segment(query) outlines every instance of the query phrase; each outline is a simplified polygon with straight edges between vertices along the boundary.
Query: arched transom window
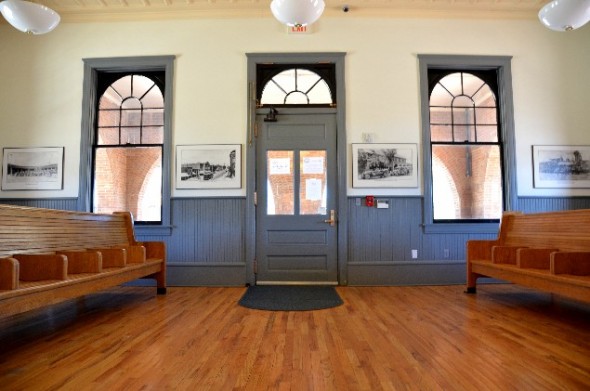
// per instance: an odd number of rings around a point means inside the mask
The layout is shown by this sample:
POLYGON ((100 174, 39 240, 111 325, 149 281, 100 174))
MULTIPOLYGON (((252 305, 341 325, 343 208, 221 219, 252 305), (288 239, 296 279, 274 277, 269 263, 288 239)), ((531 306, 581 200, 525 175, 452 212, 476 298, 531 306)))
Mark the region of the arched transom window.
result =
POLYGON ((262 88, 259 104, 263 105, 325 105, 329 106, 335 103, 332 97, 336 94, 330 87, 329 82, 323 76, 311 69, 294 67, 289 69, 280 70, 266 80, 262 88))

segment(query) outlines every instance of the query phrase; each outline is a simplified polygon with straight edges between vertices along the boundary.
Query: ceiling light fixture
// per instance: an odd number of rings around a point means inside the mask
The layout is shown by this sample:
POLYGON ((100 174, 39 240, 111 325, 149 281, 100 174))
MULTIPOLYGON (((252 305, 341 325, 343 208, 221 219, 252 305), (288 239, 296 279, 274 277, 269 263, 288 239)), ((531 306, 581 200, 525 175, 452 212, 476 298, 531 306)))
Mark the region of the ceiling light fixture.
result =
POLYGON ((0 12, 9 23, 14 27, 19 30, 26 33, 38 35, 47 33, 51 31, 59 24, 60 20, 59 14, 46 6, 26 1, 18 0, 0 0, 0 12))
POLYGON ((276 19, 289 26, 304 26, 312 24, 319 19, 324 10, 325 6, 324 0, 272 0, 270 7, 272 12, 276 19))
POLYGON ((553 0, 542 8, 538 15, 541 22, 548 28, 557 31, 570 31, 581 27, 590 21, 590 0, 553 0))

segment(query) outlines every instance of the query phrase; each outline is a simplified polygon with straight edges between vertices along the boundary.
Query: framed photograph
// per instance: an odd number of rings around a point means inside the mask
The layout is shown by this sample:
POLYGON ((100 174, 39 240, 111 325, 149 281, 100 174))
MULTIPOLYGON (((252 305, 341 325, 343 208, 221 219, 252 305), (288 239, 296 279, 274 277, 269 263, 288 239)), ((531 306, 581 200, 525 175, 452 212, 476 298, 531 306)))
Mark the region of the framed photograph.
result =
POLYGON ((2 190, 61 190, 63 186, 64 147, 41 147, 37 148, 3 148, 2 190))
POLYGON ((410 188, 418 186, 417 167, 417 144, 352 144, 352 170, 353 176, 352 185, 356 188, 410 188))
POLYGON ((590 146, 533 146, 534 188, 590 188, 590 146))
POLYGON ((176 189, 228 189, 241 188, 241 144, 235 145, 195 145, 177 146, 176 153, 176 189))

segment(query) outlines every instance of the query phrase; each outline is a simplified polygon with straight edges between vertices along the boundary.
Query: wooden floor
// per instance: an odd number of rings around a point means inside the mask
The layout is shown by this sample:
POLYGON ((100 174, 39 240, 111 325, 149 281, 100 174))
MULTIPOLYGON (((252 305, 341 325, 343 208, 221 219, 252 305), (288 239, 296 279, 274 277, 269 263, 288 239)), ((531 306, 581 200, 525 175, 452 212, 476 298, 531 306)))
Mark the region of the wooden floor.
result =
POLYGON ((590 305, 577 303, 510 285, 480 285, 478 295, 464 295, 462 286, 414 287, 339 287, 338 291, 346 304, 333 309, 309 312, 269 312, 242 308, 236 304, 246 288, 169 288, 167 296, 156 296, 153 288, 118 288, 43 310, 0 319, 0 390, 309 390, 590 390, 590 305))

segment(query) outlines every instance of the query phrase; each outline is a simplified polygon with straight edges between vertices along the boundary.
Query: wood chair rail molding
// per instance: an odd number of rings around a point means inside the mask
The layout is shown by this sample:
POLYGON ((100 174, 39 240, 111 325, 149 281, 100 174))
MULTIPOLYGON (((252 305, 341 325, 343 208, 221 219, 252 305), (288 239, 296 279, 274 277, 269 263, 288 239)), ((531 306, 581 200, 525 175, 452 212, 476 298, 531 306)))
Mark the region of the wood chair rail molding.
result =
POLYGON ((497 240, 471 240, 467 242, 467 293, 475 293, 477 280, 482 277, 490 277, 561 295, 581 301, 590 302, 590 209, 528 214, 507 211, 503 216, 497 240))
POLYGON ((136 242, 132 217, 129 212, 119 212, 111 214, 100 214, 4 205, 0 205, 0 316, 7 316, 48 305, 101 290, 140 278, 150 278, 156 281, 158 294, 164 294, 166 290, 165 244, 161 242, 136 242))

